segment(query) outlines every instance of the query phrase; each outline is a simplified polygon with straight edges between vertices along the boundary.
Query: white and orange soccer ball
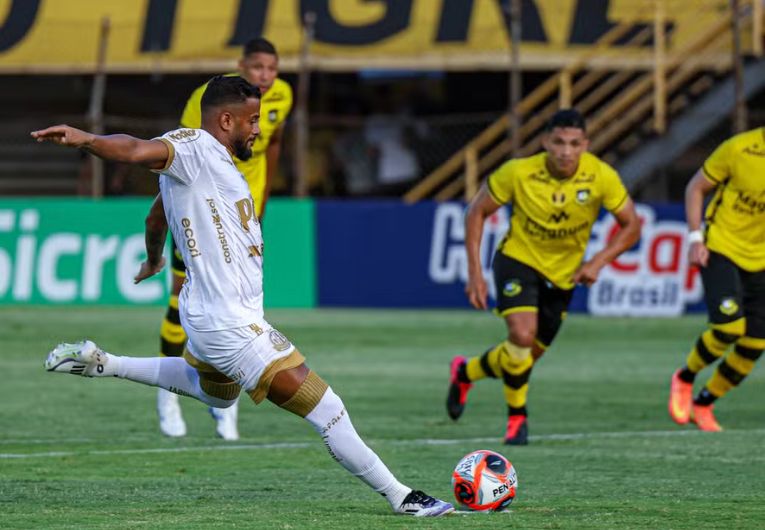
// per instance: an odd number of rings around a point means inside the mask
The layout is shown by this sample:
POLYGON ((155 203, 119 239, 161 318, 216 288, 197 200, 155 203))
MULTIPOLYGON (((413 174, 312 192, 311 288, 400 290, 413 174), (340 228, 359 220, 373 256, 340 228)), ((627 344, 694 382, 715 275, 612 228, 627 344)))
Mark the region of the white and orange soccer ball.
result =
POLYGON ((456 500, 463 506, 474 511, 501 511, 508 507, 514 500, 517 490, 517 479, 516 472, 510 461, 500 454, 489 450, 478 450, 468 454, 459 461, 452 475, 452 486, 456 500))

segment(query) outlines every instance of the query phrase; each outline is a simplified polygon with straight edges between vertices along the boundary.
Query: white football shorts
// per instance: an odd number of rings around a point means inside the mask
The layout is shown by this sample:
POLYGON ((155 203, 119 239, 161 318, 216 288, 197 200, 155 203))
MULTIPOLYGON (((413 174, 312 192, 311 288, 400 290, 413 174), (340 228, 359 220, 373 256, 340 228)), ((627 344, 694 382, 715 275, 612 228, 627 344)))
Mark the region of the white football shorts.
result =
POLYGON ((248 392, 254 391, 267 368, 276 362, 291 355, 295 350, 295 346, 281 333, 265 321, 261 321, 248 326, 226 330, 208 331, 196 331, 190 328, 185 330, 188 336, 187 349, 193 357, 214 368, 232 380, 248 392))

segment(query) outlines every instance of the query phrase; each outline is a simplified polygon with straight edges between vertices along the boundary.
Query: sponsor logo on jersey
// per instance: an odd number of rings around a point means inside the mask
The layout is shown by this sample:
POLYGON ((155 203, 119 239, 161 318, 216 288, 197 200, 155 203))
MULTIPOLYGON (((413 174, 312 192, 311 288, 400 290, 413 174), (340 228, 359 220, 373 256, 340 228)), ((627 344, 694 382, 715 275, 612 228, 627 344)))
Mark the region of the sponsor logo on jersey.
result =
POLYGON ((244 231, 249 232, 249 225, 250 219, 254 221, 257 226, 258 220, 255 214, 255 210, 252 198, 251 197, 247 197, 240 200, 235 203, 239 214, 241 225, 244 231))
POLYGON ((589 201, 590 195, 590 190, 588 189, 579 189, 576 193, 576 199, 577 203, 581 204, 585 204, 589 201))
POLYGON ((513 297, 519 295, 522 291, 522 286, 519 280, 515 279, 512 279, 505 283, 503 290, 503 295, 507 297, 513 297))
POLYGON ((727 316, 731 316, 737 313, 739 309, 738 303, 732 298, 726 298, 721 301, 719 308, 720 312, 727 316))
POLYGON ((527 216, 522 226, 523 230, 531 236, 544 241, 554 240, 567 238, 575 235, 582 231, 590 228, 590 222, 586 221, 574 226, 563 228, 549 228, 534 220, 527 216))
POLYGON ((232 262, 231 252, 221 220, 221 218, 213 199, 208 198, 206 201, 210 209, 211 216, 211 220, 216 230, 217 236, 223 253, 224 261, 228 264, 232 262))
POLYGON ((199 130, 195 129, 181 129, 167 134, 168 138, 177 143, 186 143, 197 140, 200 137, 199 130))
POLYGON ((548 219, 548 222, 560 223, 569 219, 570 218, 569 213, 568 215, 566 211, 562 211, 555 213, 551 213, 548 219))
POLYGON ((736 199, 732 207, 736 212, 748 215, 757 215, 765 213, 765 200, 763 200, 763 195, 765 195, 765 191, 756 192, 738 191, 737 194, 736 199))
POLYGON ((186 218, 181 218, 181 225, 183 229, 183 233, 186 241, 186 246, 189 252, 191 258, 195 258, 201 256, 201 253, 197 245, 197 242, 194 236, 194 232, 191 227, 191 223, 190 219, 186 218))
POLYGON ((275 109, 273 109, 268 112, 268 119, 271 123, 275 123, 277 121, 278 117, 278 111, 275 109))
POLYGON ((258 336, 262 335, 263 331, 261 327, 260 327, 256 324, 253 323, 248 326, 254 333, 258 336))
POLYGON ((283 351, 288 349, 291 345, 290 341, 281 333, 273 328, 269 333, 269 339, 274 347, 275 351, 283 351))

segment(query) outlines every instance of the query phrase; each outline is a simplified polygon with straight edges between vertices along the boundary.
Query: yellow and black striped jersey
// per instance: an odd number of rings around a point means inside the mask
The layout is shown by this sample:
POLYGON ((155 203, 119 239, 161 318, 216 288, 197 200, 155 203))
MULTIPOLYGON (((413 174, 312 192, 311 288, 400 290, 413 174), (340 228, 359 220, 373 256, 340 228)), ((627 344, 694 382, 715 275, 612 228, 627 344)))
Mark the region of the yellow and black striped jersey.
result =
POLYGON ((765 128, 760 128, 736 135, 720 145, 703 164, 703 175, 718 187, 706 210, 706 243, 709 249, 724 255, 746 271, 757 271, 765 269, 765 128))
POLYGON ((543 152, 530 157, 510 160, 489 176, 487 183, 492 198, 499 204, 512 203, 510 228, 500 244, 501 252, 535 269, 557 286, 564 289, 574 288, 572 277, 582 261, 593 223, 597 220, 601 205, 615 214, 627 203, 628 194, 615 170, 595 156, 586 152, 581 157, 577 171, 572 177, 562 180, 553 177, 546 167, 547 153, 543 152))
MULTIPOLYGON (((252 147, 253 155, 249 160, 244 161, 234 158, 237 167, 248 182, 258 215, 262 213, 266 179, 266 150, 273 135, 281 124, 285 121, 292 107, 293 97, 290 85, 278 77, 266 94, 262 96, 259 121, 260 133, 252 147)), ((207 83, 196 89, 188 99, 181 118, 181 126, 188 128, 201 128, 201 99, 206 89, 207 83)), ((228 75, 238 75, 236 72, 228 75)))

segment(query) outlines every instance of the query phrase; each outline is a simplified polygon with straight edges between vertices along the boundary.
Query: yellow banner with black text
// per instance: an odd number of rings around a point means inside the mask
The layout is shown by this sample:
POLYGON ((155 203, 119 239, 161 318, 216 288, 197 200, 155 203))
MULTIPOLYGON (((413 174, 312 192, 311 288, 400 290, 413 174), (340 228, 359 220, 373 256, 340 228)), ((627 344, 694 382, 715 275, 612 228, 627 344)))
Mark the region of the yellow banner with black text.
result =
MULTIPOLYGON (((108 17, 110 25, 106 55, 107 70, 114 72, 211 72, 228 70, 234 65, 243 44, 252 37, 263 35, 278 47, 284 71, 297 69, 303 32, 301 22, 309 11, 315 15, 314 38, 310 47, 310 67, 325 70, 352 70, 364 68, 404 68, 458 70, 486 69, 503 70, 509 66, 510 31, 509 0, 215 0, 0 0, 0 73, 39 72, 92 72, 96 61, 102 20, 108 17)), ((632 27, 621 39, 597 51, 598 64, 647 68, 653 59, 652 39, 633 39, 642 30, 653 30, 657 8, 663 10, 670 54, 718 19, 728 8, 728 0, 521 0, 521 63, 524 68, 547 69, 559 68, 586 52, 616 25, 627 24, 632 27)))

